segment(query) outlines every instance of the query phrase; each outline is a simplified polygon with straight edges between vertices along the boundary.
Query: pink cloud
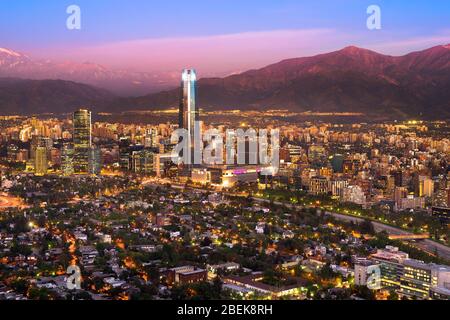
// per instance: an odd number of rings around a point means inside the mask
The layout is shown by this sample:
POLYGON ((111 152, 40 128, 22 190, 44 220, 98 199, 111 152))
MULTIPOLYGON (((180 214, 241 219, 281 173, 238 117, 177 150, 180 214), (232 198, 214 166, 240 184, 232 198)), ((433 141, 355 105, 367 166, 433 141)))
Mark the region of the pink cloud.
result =
POLYGON ((399 55, 441 44, 450 43, 450 30, 442 30, 437 34, 426 37, 415 37, 398 39, 395 35, 388 32, 371 33, 369 39, 366 33, 346 33, 332 29, 302 29, 298 30, 284 30, 253 32, 207 36, 171 38, 155 38, 108 43, 91 46, 71 48, 61 48, 45 52, 47 58, 49 52, 55 52, 55 56, 49 58, 71 60, 79 62, 89 61, 117 69, 130 69, 136 71, 154 72, 155 75, 169 73, 178 79, 180 69, 192 67, 197 69, 201 77, 223 76, 265 66, 289 58, 309 56, 341 49, 349 45, 355 45, 377 51, 384 54, 399 55))
POLYGON ((148 39, 111 43, 63 51, 59 51, 58 59, 62 55, 66 59, 81 61, 90 61, 112 67, 121 68, 130 68, 136 70, 158 72, 178 71, 186 67, 196 67, 204 75, 222 75, 264 66, 283 59, 300 56, 311 55, 340 48, 339 44, 345 37, 331 29, 309 29, 305 30, 287 30, 256 32, 250 32, 234 34, 183 38, 162 38, 148 39))

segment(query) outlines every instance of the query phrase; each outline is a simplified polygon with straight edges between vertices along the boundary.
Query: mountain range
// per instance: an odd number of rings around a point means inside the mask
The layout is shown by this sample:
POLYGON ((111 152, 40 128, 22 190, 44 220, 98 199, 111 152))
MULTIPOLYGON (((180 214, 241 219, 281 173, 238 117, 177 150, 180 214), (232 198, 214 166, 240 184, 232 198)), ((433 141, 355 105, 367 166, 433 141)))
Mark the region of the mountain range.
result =
POLYGON ((82 63, 77 63, 68 61, 62 62, 58 62, 47 59, 44 60, 34 59, 26 55, 10 49, 0 48, 0 77, 8 77, 38 80, 56 79, 83 83, 102 88, 114 92, 119 95, 124 95, 137 96, 153 92, 157 92, 174 86, 178 81, 179 75, 175 73, 162 73, 134 72, 126 70, 114 70, 98 64, 88 62, 82 63))
POLYGON ((69 81, 55 80, 37 80, 10 78, 0 78, 0 115, 24 115, 52 113, 60 114, 71 112, 81 106, 94 106, 98 103, 112 103, 116 97, 106 90, 97 88, 84 84, 69 81))
MULTIPOLYGON (((441 45, 432 48, 395 57, 352 46, 334 52, 308 57, 288 59, 257 70, 253 70, 223 78, 203 78, 198 81, 198 105, 205 110, 221 110, 228 109, 253 110, 286 109, 297 112, 313 111, 318 112, 361 112, 371 117, 386 118, 398 118, 417 117, 443 119, 450 118, 450 45, 441 45)), ((51 97, 41 97, 47 93, 42 88, 51 84, 47 82, 39 85, 35 82, 27 82, 20 87, 23 93, 35 95, 18 101, 15 83, 7 84, 6 97, 3 80, 0 83, 0 114, 11 108, 11 99, 21 106, 14 109, 27 114, 43 110, 49 112, 68 111, 64 106, 76 106, 78 94, 81 106, 87 100, 94 105, 93 110, 116 112, 120 111, 165 109, 178 106, 180 90, 178 88, 138 97, 118 97, 104 90, 62 80, 53 104, 51 97), (25 86, 31 86, 27 91, 23 91, 25 86), (63 101, 66 95, 69 102, 63 101)), ((19 57, 11 57, 6 62, 10 69, 15 69, 19 62, 15 62, 19 57)), ((4 76, 5 59, 0 57, 0 76, 4 76)))
MULTIPOLYGON (((225 78, 217 78, 199 79, 198 84, 198 100, 202 108, 209 110, 220 109, 286 109, 293 111, 360 112, 373 115, 387 115, 395 117, 423 116, 450 116, 450 45, 434 47, 423 51, 411 53, 400 57, 387 56, 372 51, 351 46, 338 51, 311 57, 290 59, 256 70, 252 70, 225 78)), ((115 100, 113 108, 117 110, 132 107, 139 109, 173 106, 178 105, 180 90, 176 89, 142 97, 115 100)))

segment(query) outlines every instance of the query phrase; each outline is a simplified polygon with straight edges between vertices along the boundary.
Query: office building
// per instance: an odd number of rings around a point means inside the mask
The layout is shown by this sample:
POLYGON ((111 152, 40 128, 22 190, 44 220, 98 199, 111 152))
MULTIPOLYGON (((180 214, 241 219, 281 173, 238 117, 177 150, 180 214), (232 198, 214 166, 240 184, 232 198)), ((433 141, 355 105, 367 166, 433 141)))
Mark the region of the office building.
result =
POLYGON ((61 170, 63 175, 66 176, 70 176, 74 174, 74 167, 73 162, 74 152, 73 145, 67 143, 63 145, 61 155, 61 170))
POLYGON ((134 151, 132 154, 132 169, 134 173, 146 174, 150 174, 153 173, 154 169, 154 163, 155 153, 149 150, 145 149, 144 150, 138 151, 134 151))
POLYGON ((89 154, 91 150, 92 142, 91 131, 92 133, 91 122, 91 112, 85 109, 81 109, 73 113, 73 133, 74 155, 74 159, 73 163, 74 167, 74 173, 79 175, 88 174, 89 172, 89 154))
POLYGON ((145 132, 145 136, 144 147, 147 148, 157 147, 158 141, 158 132, 157 128, 150 128, 152 129, 147 129, 145 132))
POLYGON ((414 197, 414 195, 407 195, 407 197, 406 198, 402 198, 398 204, 396 209, 399 210, 418 209, 423 209, 425 206, 425 198, 423 197, 414 197))
POLYGON ((394 192, 394 199, 396 207, 400 207, 401 205, 401 200, 407 197, 408 192, 407 188, 403 187, 395 187, 394 192))
POLYGON ((415 196, 418 197, 427 197, 431 198, 433 194, 434 190, 434 181, 430 178, 427 176, 419 175, 418 173, 414 173, 412 179, 412 184, 414 191, 415 196))
POLYGON ((344 195, 344 191, 346 187, 347 188, 349 184, 347 180, 343 179, 335 178, 337 179, 332 179, 329 181, 329 185, 328 189, 331 193, 332 196, 335 197, 342 199, 344 195))
POLYGON ((191 178, 193 182, 201 184, 209 184, 226 188, 232 188, 237 182, 248 183, 257 183, 263 170, 268 168, 260 166, 249 165, 245 166, 219 165, 215 166, 210 166, 203 168, 196 168, 192 170, 191 178))
POLYGON ((400 288, 400 277, 403 272, 403 262, 410 257, 408 254, 400 251, 395 247, 389 246, 384 249, 378 249, 375 254, 371 255, 370 259, 378 263, 380 267, 381 273, 381 285, 383 288, 396 290, 400 288))
POLYGON ((101 151, 99 148, 95 147, 91 147, 89 151, 89 174, 92 175, 100 175, 102 167, 101 156, 101 151))
POLYGON ((432 272, 433 265, 424 263, 418 260, 408 259, 403 262, 403 272, 399 279, 401 284, 399 292, 403 295, 425 299, 429 296, 431 284, 432 272))
POLYGON ((360 286, 367 286, 368 284, 370 274, 369 269, 371 267, 375 265, 379 265, 377 263, 367 259, 366 259, 355 262, 354 271, 354 281, 355 285, 360 286))
MULTIPOLYGON (((196 104, 196 86, 197 78, 195 70, 189 69, 185 69, 182 74, 181 93, 181 99, 179 109, 179 128, 187 130, 188 138, 187 136, 190 155, 190 164, 187 164, 186 168, 191 168, 193 163, 194 157, 194 136, 196 121, 199 121, 199 111, 196 104)), ((180 156, 184 156, 182 153, 180 156)))
POLYGON ((325 177, 321 176, 311 177, 309 184, 309 193, 313 195, 327 194, 328 192, 328 179, 325 177))
POLYGON ((44 147, 37 147, 35 151, 35 175, 38 176, 42 176, 46 175, 48 170, 47 149, 44 147))
POLYGON ((441 299, 449 296, 450 292, 450 267, 421 261, 409 258, 408 254, 400 251, 396 247, 386 246, 386 248, 377 250, 377 253, 371 255, 370 259, 379 265, 381 274, 381 287, 384 289, 395 290, 399 295, 415 299, 441 299))
POLYGON ((153 168, 156 175, 158 177, 166 176, 168 172, 169 169, 174 165, 172 161, 172 154, 168 153, 170 154, 155 154, 154 157, 154 164, 153 168))

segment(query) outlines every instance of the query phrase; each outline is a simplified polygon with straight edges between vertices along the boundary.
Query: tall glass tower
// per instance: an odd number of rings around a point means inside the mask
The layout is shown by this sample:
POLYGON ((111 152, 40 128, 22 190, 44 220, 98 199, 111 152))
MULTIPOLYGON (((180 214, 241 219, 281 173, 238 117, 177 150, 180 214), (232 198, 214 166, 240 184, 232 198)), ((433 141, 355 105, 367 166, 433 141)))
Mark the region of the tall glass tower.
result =
POLYGON ((182 75, 182 82, 181 86, 182 92, 181 97, 179 117, 179 127, 188 130, 192 139, 194 134, 194 127, 195 121, 199 121, 199 112, 196 106, 196 83, 197 79, 195 70, 189 69, 184 69, 182 75))
POLYGON ((73 165, 75 174, 89 174, 89 154, 91 149, 92 143, 91 130, 92 132, 91 123, 91 112, 85 109, 81 109, 73 113, 73 138, 74 150, 73 165))
POLYGON ((199 121, 199 111, 196 105, 196 86, 197 78, 195 70, 191 69, 185 69, 182 74, 181 93, 181 97, 179 113, 179 127, 187 130, 189 134, 189 144, 191 147, 191 158, 193 157, 195 121, 199 121))

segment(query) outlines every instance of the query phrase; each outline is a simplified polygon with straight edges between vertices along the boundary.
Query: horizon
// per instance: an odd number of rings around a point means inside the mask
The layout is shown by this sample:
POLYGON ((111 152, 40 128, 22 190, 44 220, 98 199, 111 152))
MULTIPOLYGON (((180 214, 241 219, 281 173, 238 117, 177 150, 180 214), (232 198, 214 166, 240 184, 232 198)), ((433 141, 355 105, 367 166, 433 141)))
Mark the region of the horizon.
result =
MULTIPOLYGON (((450 42, 446 43, 436 44, 430 47, 430 46, 396 55, 394 54, 390 54, 375 50, 359 46, 354 44, 350 44, 332 51, 322 52, 310 55, 290 57, 284 58, 280 60, 273 61, 261 66, 227 74, 220 76, 202 76, 200 73, 198 80, 205 78, 225 78, 230 76, 235 75, 241 74, 249 71, 262 69, 266 67, 286 61, 295 59, 308 58, 312 58, 317 56, 339 52, 349 48, 356 48, 362 50, 366 50, 378 54, 386 56, 395 57, 402 57, 416 52, 420 52, 428 50, 439 47, 443 47, 446 48, 450 46, 450 42)), ((45 60, 64 64, 65 63, 77 64, 81 65, 85 64, 92 65, 96 65, 110 69, 101 63, 90 61, 78 62, 70 60, 60 61, 54 61, 47 59, 42 58, 40 59, 23 52, 13 49, 15 48, 0 47, 0 52, 4 52, 13 56, 17 55, 24 56, 28 58, 33 61, 45 61, 45 60)), ((124 69, 117 69, 111 68, 111 70, 116 71, 131 71, 124 69)), ((178 71, 182 72, 187 67, 184 67, 178 71)), ((192 69, 199 70, 195 66, 191 66, 192 69)), ((60 80, 58 79, 47 79, 50 80, 60 80)), ((180 73, 174 70, 173 72, 180 73)), ((9 77, 1 77, 4 78, 11 78, 9 77)))

